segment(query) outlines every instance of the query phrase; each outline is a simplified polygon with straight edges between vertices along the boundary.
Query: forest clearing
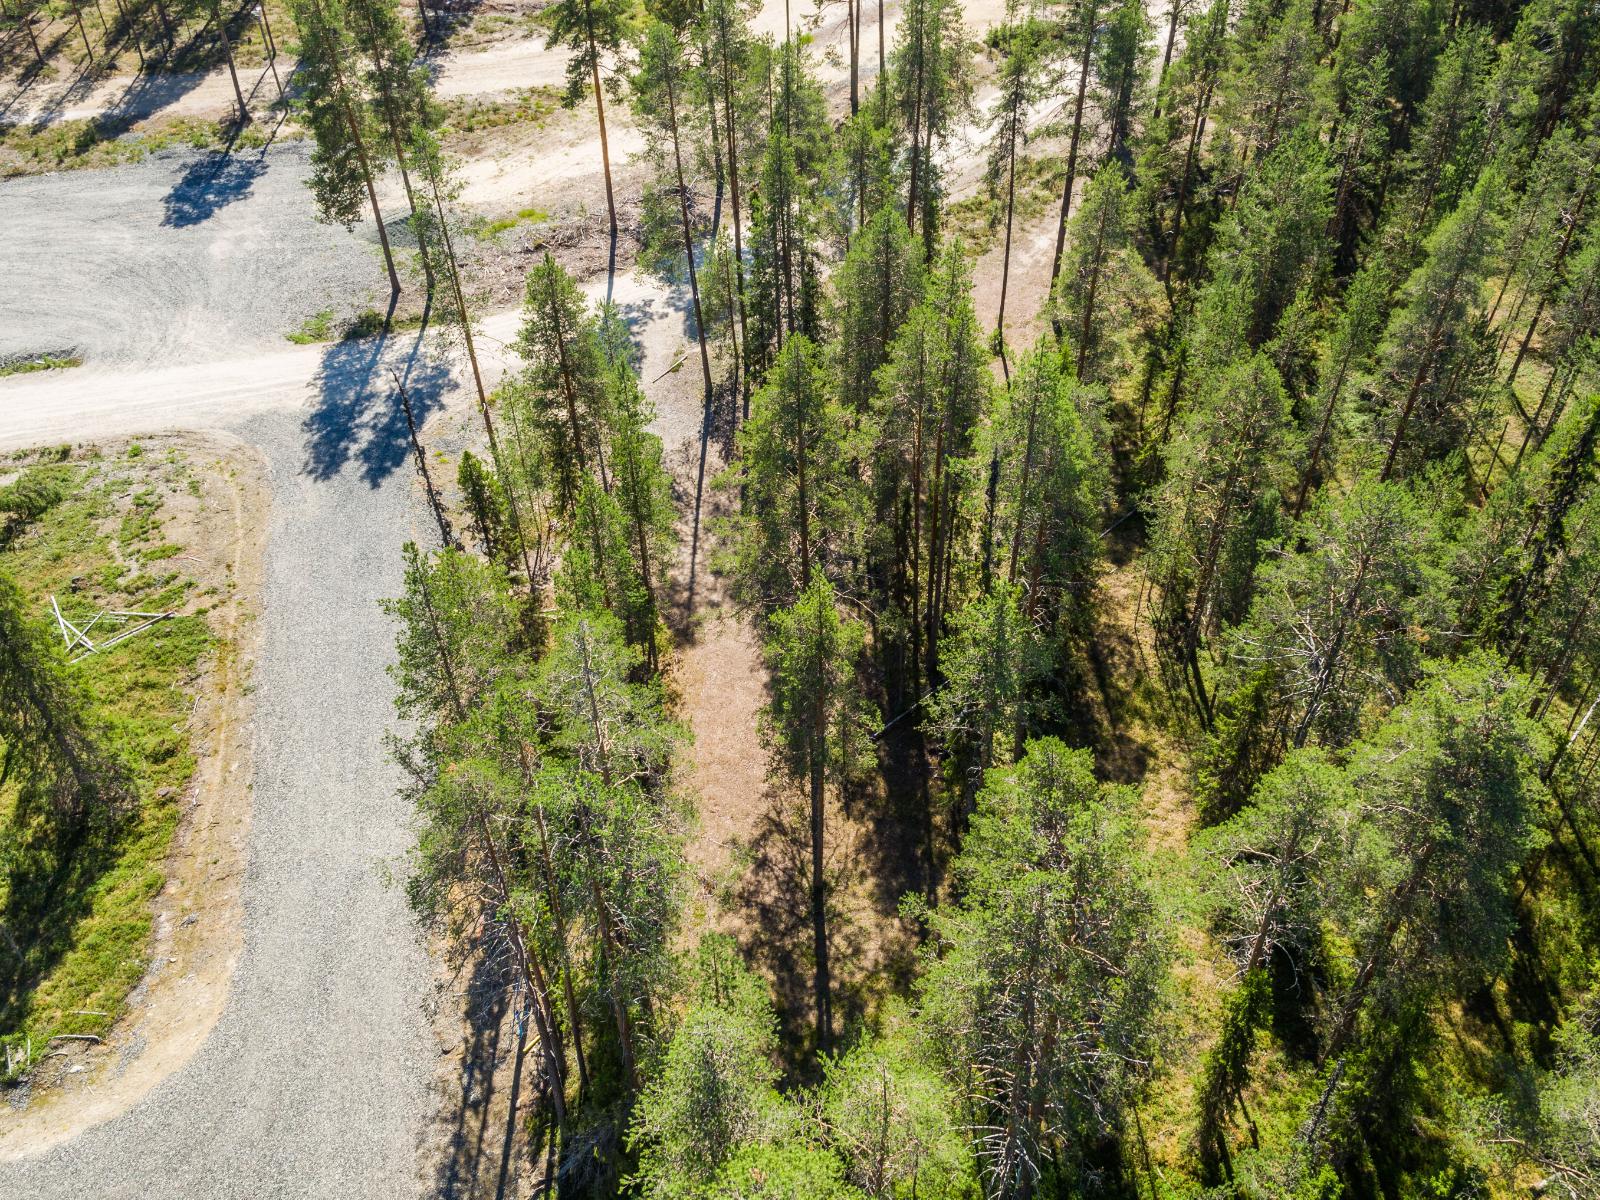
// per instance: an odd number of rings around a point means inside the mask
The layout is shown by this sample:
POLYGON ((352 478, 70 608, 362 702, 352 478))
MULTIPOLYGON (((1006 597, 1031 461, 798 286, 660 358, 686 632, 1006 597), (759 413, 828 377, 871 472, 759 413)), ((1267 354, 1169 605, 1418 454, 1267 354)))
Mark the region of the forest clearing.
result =
POLYGON ((1600 11, 1583 0, 827 0, 261 0, 0 0, 0 579, 0 1196, 319 1196, 1243 1200, 1600 1197, 1600 266, 1600 11))

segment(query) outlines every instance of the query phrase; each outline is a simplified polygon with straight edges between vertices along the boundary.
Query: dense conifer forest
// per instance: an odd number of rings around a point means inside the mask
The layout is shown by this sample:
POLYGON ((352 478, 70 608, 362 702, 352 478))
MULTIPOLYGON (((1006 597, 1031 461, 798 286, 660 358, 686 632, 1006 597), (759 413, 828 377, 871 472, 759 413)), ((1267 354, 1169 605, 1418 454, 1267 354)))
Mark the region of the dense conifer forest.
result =
MULTIPOLYGON (((419 286, 470 371, 474 447, 444 466, 415 444, 433 510, 389 610, 398 632, 399 758, 420 831, 406 887, 430 927, 485 967, 529 1030, 530 1186, 548 1195, 773 1200, 1600 1197, 1600 219, 1600 9, 1587 0, 1016 0, 982 37, 954 0, 904 0, 892 38, 864 36, 860 0, 847 0, 849 100, 830 104, 798 3, 784 40, 753 33, 751 0, 559 0, 545 12, 550 41, 571 47, 565 102, 590 109, 601 132, 592 191, 615 271, 634 256, 681 294, 691 345, 679 367, 703 405, 697 464, 675 477, 625 313, 546 252, 527 273, 516 369, 496 384, 480 367, 458 182, 408 10, 389 0, 290 0, 299 39, 298 112, 315 144, 309 183, 322 216, 347 225, 376 212, 386 171, 403 178, 408 241, 380 247, 392 290, 419 286), (790 809, 789 987, 698 899, 685 851, 697 828, 676 662, 714 585, 756 633, 766 678, 757 755, 790 809), (826 848, 844 810, 895 831, 898 920, 914 947, 867 1004, 839 961, 842 886, 826 848), (645 135, 643 202, 617 195, 605 124, 622 110, 645 135), (1047 295, 1016 285, 1013 236, 1046 212, 1054 235, 1047 295), (974 300, 975 263, 999 251, 998 315, 974 300), (982 186, 958 201, 953 181, 977 158, 982 186)), ((4 771, 28 771, 63 813, 114 801, 78 699, 0 584, 0 717, 10 722, 4 771)))
MULTIPOLYGON (((849 109, 830 115, 804 37, 754 38, 740 0, 633 8, 607 0, 563 0, 555 28, 574 44, 571 101, 632 105, 649 140, 641 254, 687 287, 708 436, 726 436, 727 471, 675 497, 620 313, 591 305, 553 258, 528 274, 521 372, 481 402, 486 454, 460 461, 467 528, 408 558, 397 679, 418 733, 400 746, 425 826, 413 897, 439 920, 492 920, 492 946, 536 1030, 549 1175, 558 1194, 735 1197, 1600 1196, 1600 1025, 1595 693, 1600 672, 1599 358, 1600 12, 1574 0, 1505 4, 1295 0, 1020 3, 980 45, 951 0, 910 0, 887 48, 851 42, 849 109), (769 689, 761 726, 774 780, 809 816, 794 827, 810 916, 791 947, 810 984, 779 1001, 738 945, 686 908, 683 849, 696 802, 673 768, 685 740, 669 684, 684 572, 723 575, 762 637, 769 689), (889 1004, 845 1010, 830 963, 832 899, 823 827, 834 795, 881 806, 916 830, 903 907, 921 947, 889 1004), (1049 296, 1002 294, 997 328, 975 316, 971 230, 1010 249, 1019 196, 1047 172, 1060 216, 1049 296), (988 157, 979 226, 945 199, 960 131, 977 131, 988 157), (605 93, 596 62, 616 58, 627 86, 605 93), (975 103, 978 63, 994 73, 986 112, 975 103), (1035 307, 1032 341, 1006 336, 1035 307), (857 58, 885 65, 862 87, 857 58)), ((371 151, 405 163, 442 310, 470 330, 450 248, 449 170, 431 150, 426 88, 390 54, 392 11, 305 0, 301 28, 327 20, 327 58, 373 64, 329 79, 318 118, 319 195, 336 215, 361 203, 361 142, 341 88, 367 88, 371 151)))

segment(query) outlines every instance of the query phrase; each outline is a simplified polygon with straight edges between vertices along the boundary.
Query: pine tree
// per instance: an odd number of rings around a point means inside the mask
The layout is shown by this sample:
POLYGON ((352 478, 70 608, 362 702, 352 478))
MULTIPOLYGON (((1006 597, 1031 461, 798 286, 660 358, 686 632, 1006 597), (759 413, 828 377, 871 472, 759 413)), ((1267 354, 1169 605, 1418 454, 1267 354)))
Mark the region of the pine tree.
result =
POLYGON ((930 257, 937 237, 934 221, 941 192, 936 157, 941 143, 970 106, 972 48, 962 21, 960 6, 951 0, 908 0, 901 14, 899 36, 890 63, 892 94, 903 134, 908 138, 906 223, 914 232, 920 227, 930 257))
POLYGON ((750 282, 752 335, 746 351, 755 363, 769 368, 788 338, 799 332, 815 340, 821 336, 821 279, 818 259, 825 205, 811 202, 829 194, 835 186, 828 173, 836 163, 829 152, 830 129, 825 98, 810 69, 805 43, 791 40, 776 48, 757 43, 753 71, 763 83, 765 141, 761 144, 759 176, 751 198, 750 282))
POLYGON ((1109 15, 1096 55, 1095 68, 1101 94, 1105 97, 1106 105, 1103 121, 1107 139, 1106 157, 1126 163, 1135 115, 1144 106, 1151 61, 1150 37, 1152 30, 1143 0, 1121 0, 1109 15))
POLYGON ((516 902, 519 883, 512 829, 521 791, 494 755, 499 740, 483 719, 482 708, 518 670, 511 648, 515 625, 514 607, 505 580, 489 565, 453 549, 426 556, 410 543, 404 547, 405 579, 401 596, 383 605, 400 626, 397 660, 389 670, 397 685, 396 707, 400 715, 420 723, 412 740, 396 746, 421 823, 407 890, 413 905, 423 917, 452 928, 488 916, 510 972, 526 993, 538 1031, 552 1104, 559 1126, 566 1126, 565 1054, 536 937, 516 902), (463 902, 470 911, 456 915, 463 902))
POLYGON ((1429 455, 1431 440, 1436 454, 1439 440, 1428 436, 1442 426, 1448 438, 1449 422, 1457 414, 1459 397, 1452 391, 1453 369, 1470 349, 1470 341, 1460 335, 1482 308, 1481 288, 1500 231, 1497 210, 1500 177, 1487 171, 1472 192, 1426 241, 1426 259, 1406 283, 1379 347, 1379 391, 1383 404, 1377 415, 1375 433, 1386 438, 1388 447, 1380 478, 1388 479, 1398 466, 1414 466, 1429 455), (1422 426, 1420 433, 1410 428, 1415 417, 1422 426), (1407 459, 1400 461, 1401 448, 1407 447, 1407 459))
POLYGON ((1026 143, 1028 108, 1037 100, 1040 90, 1041 55, 1038 29, 1031 13, 1025 18, 1019 18, 1019 0, 1008 0, 1005 25, 998 36, 1005 53, 990 119, 995 134, 989 151, 985 179, 991 207, 998 209, 1003 191, 1004 231, 1001 284, 994 343, 1008 378, 1010 369, 1005 349, 1005 321, 1015 208, 1017 162, 1021 146, 1026 143))
MULTIPOLYGON (((713 962, 719 978, 713 983, 702 976, 694 982, 701 995, 675 1028, 656 1075, 641 1095, 630 1133, 630 1144, 639 1154, 641 1195, 656 1197, 700 1196, 740 1150, 764 1143, 781 1122, 773 1061, 777 1038, 764 987, 735 960, 713 962)), ((701 967, 705 973, 707 948, 703 940, 701 967)))
POLYGON ((1237 205, 1251 164, 1270 155, 1283 139, 1303 125, 1311 113, 1319 80, 1317 57, 1322 47, 1312 21, 1313 0, 1292 0, 1287 5, 1247 5, 1234 36, 1229 65, 1218 84, 1216 133, 1212 150, 1218 192, 1229 196, 1229 208, 1237 205))
POLYGON ((846 785, 859 776, 867 752, 864 742, 872 715, 861 694, 856 667, 866 641, 864 625, 840 616, 831 584, 820 575, 803 589, 791 607, 773 613, 765 651, 771 675, 771 701, 763 716, 764 734, 783 777, 807 788, 810 811, 810 909, 813 937, 816 1049, 821 1056, 830 1052, 833 1036, 832 990, 827 922, 828 888, 824 873, 826 791, 846 785))
POLYGON ((1145 875, 1137 832, 1123 796, 1095 781, 1090 751, 1071 751, 1055 738, 1033 741, 1017 766, 991 775, 956 867, 963 884, 961 904, 930 916, 936 954, 919 986, 924 1021, 948 1078, 974 1088, 972 1124, 989 1196, 1030 1197, 1046 1172, 1069 1177, 1093 1141, 1121 1134, 1126 1112, 1137 1100, 1161 1027, 1161 994, 1168 958, 1165 932, 1145 875))
MULTIPOLYGON (((352 48, 366 60, 365 86, 388 139, 389 151, 400 171, 414 225, 419 208, 408 168, 412 130, 416 126, 433 131, 439 124, 442 116, 431 99, 427 71, 417 65, 409 34, 394 0, 343 0, 352 48)), ((419 240, 424 270, 431 290, 434 276, 425 241, 419 240)))
POLYGON ((1179 671, 1204 725, 1212 723, 1212 705, 1197 653, 1204 637, 1245 614, 1261 543, 1275 530, 1280 504, 1278 487, 1284 472, 1289 414, 1287 398, 1274 366, 1261 354, 1228 368, 1168 445, 1164 457, 1165 478, 1148 507, 1156 515, 1149 558, 1150 579, 1160 598, 1155 618, 1159 641, 1167 660, 1179 671))
POLYGON ((1201 790, 1214 793, 1207 800, 1225 811, 1235 808, 1262 769, 1281 753, 1313 743, 1338 749, 1359 737, 1362 717, 1382 695, 1403 695, 1422 673, 1424 647, 1450 630, 1454 616, 1438 531, 1404 487, 1366 477, 1341 496, 1322 496, 1290 535, 1283 550, 1261 565, 1249 615, 1225 637, 1219 704, 1228 705, 1230 692, 1265 686, 1264 711, 1271 721, 1250 739, 1258 745, 1225 747, 1217 742, 1203 760, 1215 781, 1208 786, 1203 772, 1201 790), (1242 771, 1234 760, 1247 754, 1254 766, 1242 771))
POLYGON ((764 387, 754 396, 750 419, 739 432, 739 476, 746 492, 737 526, 736 583, 750 599, 770 610, 791 605, 820 575, 842 576, 860 521, 859 483, 852 469, 856 453, 846 414, 833 397, 820 350, 803 336, 788 340, 764 387))
POLYGON ((1167 0, 1167 25, 1165 34, 1162 64, 1157 77, 1156 96, 1151 115, 1152 123, 1160 121, 1166 97, 1168 78, 1180 23, 1183 19, 1188 8, 1196 0, 1167 0))
POLYGON ((916 1055, 914 1048, 897 1040, 859 1044, 847 1055, 827 1060, 821 1101, 822 1122, 829 1143, 846 1159, 845 1176, 870 1198, 915 1193, 928 1196, 955 1195, 975 1175, 970 1147, 960 1127, 956 1092, 916 1055))
POLYGON ((1333 1065, 1301 1136, 1313 1162, 1326 1151, 1326 1129, 1346 1112, 1340 1064, 1369 1037, 1384 1055, 1407 1055, 1406 1044, 1381 1035, 1407 1006, 1434 996, 1453 981, 1474 977, 1504 960, 1514 921, 1509 884, 1530 844, 1542 790, 1535 769, 1548 750, 1541 732, 1527 717, 1527 684, 1488 655, 1475 655, 1434 673, 1393 715, 1351 764, 1350 782, 1363 807, 1360 841, 1346 853, 1354 905, 1347 934, 1354 953, 1322 1047, 1323 1060, 1333 1065))
POLYGON ((506 521, 504 495, 498 481, 479 459, 468 450, 463 452, 458 469, 457 483, 463 495, 482 554, 493 561, 506 561, 511 554, 505 529, 506 521))
POLYGON ((568 107, 574 106, 586 90, 591 91, 596 109, 611 242, 614 254, 618 236, 618 224, 610 161, 601 72, 602 52, 617 52, 624 36, 630 7, 621 0, 560 0, 550 8, 550 32, 546 47, 565 46, 572 52, 567 61, 567 79, 564 102, 568 107))
POLYGON ((1468 29, 1450 41, 1439 61, 1425 101, 1419 109, 1404 165, 1406 182, 1390 235, 1397 240, 1391 251, 1399 262, 1414 266, 1413 254, 1441 215, 1449 213, 1472 187, 1488 150, 1484 97, 1492 49, 1482 29, 1468 29))
POLYGON ((1213 101, 1225 56, 1229 6, 1226 0, 1216 0, 1187 24, 1185 50, 1169 80, 1170 108, 1164 109, 1162 122, 1154 123, 1150 143, 1141 157, 1141 186, 1158 247, 1162 279, 1170 281, 1175 258, 1179 258, 1185 218, 1189 216, 1213 101), (1170 233, 1160 207, 1167 194, 1172 195, 1170 233))
POLYGON ((1221 1038, 1206 1058, 1198 1090, 1197 1136, 1203 1161, 1209 1164, 1227 1160, 1225 1125, 1249 1078, 1257 1029, 1265 1017, 1269 971, 1275 954, 1298 960, 1312 949, 1330 910, 1331 879, 1338 874, 1341 845, 1339 823, 1354 806, 1350 788, 1342 773, 1315 750, 1293 753, 1256 786, 1244 811, 1206 835, 1199 852, 1206 863, 1211 921, 1238 968, 1238 985, 1225 1002, 1221 1038))
POLYGON ((1506 387, 1513 388, 1519 371, 1551 300, 1564 288, 1569 255, 1580 243, 1575 240, 1579 230, 1600 228, 1600 222, 1593 219, 1588 211, 1600 189, 1600 131, 1591 133, 1584 144, 1571 146, 1569 154, 1559 155, 1570 144, 1552 139, 1558 155, 1567 160, 1556 166, 1558 197, 1554 219, 1541 238, 1536 234, 1535 253, 1523 266, 1527 290, 1537 295, 1537 301, 1506 376, 1506 387))
POLYGON ((1128 200, 1121 168, 1112 162, 1099 169, 1085 190, 1083 202, 1072 222, 1073 235, 1058 279, 1055 300, 1059 323, 1072 348, 1075 378, 1085 383, 1105 380, 1113 374, 1118 344, 1117 331, 1126 331, 1137 324, 1136 316, 1153 288, 1153 281, 1133 245, 1128 200))
POLYGON ((938 643, 960 579, 956 574, 964 509, 963 498, 972 476, 967 464, 979 415, 987 409, 991 384, 970 294, 970 273, 960 243, 947 246, 929 276, 923 301, 912 310, 891 347, 890 358, 879 377, 880 409, 873 468, 876 484, 887 491, 879 510, 894 513, 895 589, 912 646, 914 673, 930 684, 938 678, 938 643))
POLYGON ((527 274, 523 324, 516 345, 528 364, 524 378, 542 451, 555 466, 563 509, 570 509, 586 478, 595 477, 608 492, 612 482, 605 458, 604 443, 608 421, 605 368, 592 314, 576 282, 547 250, 542 262, 527 274))
POLYGON ((842 407, 862 421, 876 411, 877 373, 888 359, 893 340, 910 311, 922 296, 924 275, 917 246, 896 204, 880 207, 860 231, 834 275, 833 325, 836 335, 831 346, 838 394, 842 407))
POLYGON ((713 117, 713 137, 725 136, 733 229, 734 295, 737 301, 739 342, 744 348, 740 358, 743 408, 748 416, 751 367, 746 298, 743 204, 739 172, 742 165, 739 132, 743 115, 736 103, 741 96, 752 57, 748 27, 752 6, 749 0, 709 0, 701 8, 702 37, 707 53, 704 72, 714 114, 720 117, 720 127, 713 117))
POLYGON ((659 132, 664 135, 671 147, 671 179, 675 186, 684 257, 690 284, 692 312, 701 360, 706 421, 710 421, 713 387, 703 311, 701 307, 694 233, 689 214, 690 193, 685 181, 682 146, 685 131, 680 128, 680 109, 687 103, 688 67, 678 34, 666 22, 657 21, 649 28, 640 51, 639 68, 632 81, 636 109, 642 117, 651 117, 659 132))
POLYGON ((1050 281, 1053 290, 1060 272, 1078 167, 1078 156, 1083 137, 1083 125, 1092 67, 1095 61, 1102 14, 1109 0, 1068 0, 1062 5, 1061 41, 1077 69, 1073 113, 1057 234, 1050 281))
POLYGON ((1333 81, 1338 115, 1328 155, 1336 171, 1329 237, 1336 249, 1338 265, 1345 271, 1354 263, 1365 211, 1369 222, 1375 219, 1376 192, 1390 143, 1387 88, 1391 69, 1387 50, 1379 49, 1374 55, 1352 60, 1340 59, 1333 81))
POLYGON ((1030 713, 1036 706, 1031 690, 1048 672, 1050 662, 1038 630, 1023 610, 1021 589, 1002 583, 987 596, 973 601, 956 615, 944 665, 945 683, 925 702, 926 729, 942 742, 958 764, 964 818, 989 768, 1019 755, 1030 726, 1030 713))
POLYGON ((546 765, 536 785, 553 842, 571 847, 581 903, 591 926, 601 985, 615 1025, 624 1088, 632 1093, 640 1088, 638 1023, 655 1009, 650 995, 670 969, 669 950, 680 907, 681 818, 664 789, 682 732, 666 718, 658 682, 631 683, 641 664, 641 654, 626 643, 619 619, 604 610, 574 610, 559 618, 533 681, 533 694, 550 718, 546 765))
POLYGON ((1261 348, 1272 336, 1280 319, 1302 292, 1314 288, 1326 251, 1326 231, 1329 220, 1329 172, 1322 144, 1307 130, 1285 136, 1244 178, 1232 210, 1217 222, 1207 260, 1209 276, 1196 295, 1191 370, 1202 382, 1238 356, 1242 347, 1261 348))
POLYGON ((1344 296, 1344 311, 1318 361, 1315 424, 1311 431, 1291 515, 1298 517, 1303 511, 1314 484, 1327 475, 1351 407, 1351 400, 1366 376, 1384 330, 1391 280, 1384 258, 1374 254, 1352 280, 1344 296))
POLYGON ((372 151, 375 129, 367 98, 352 70, 358 54, 343 0, 293 0, 291 10, 301 38, 299 68, 305 116, 315 142, 310 183, 320 219, 352 226, 358 218, 364 191, 376 224, 393 293, 400 292, 400 284, 377 196, 375 170, 382 162, 372 151))
POLYGON ((1048 632, 1064 636, 1083 632, 1091 609, 1094 580, 1101 553, 1100 535, 1110 495, 1109 467, 1101 450, 1097 391, 1075 384, 1048 340, 1043 339, 1023 361, 991 424, 990 460, 994 463, 992 517, 985 525, 983 561, 992 564, 991 577, 1023 588, 1025 611, 1048 632))
POLYGON ((653 414, 640 389, 637 377, 627 362, 612 362, 608 368, 609 410, 612 425, 610 455, 615 500, 627 526, 627 552, 641 587, 640 605, 634 625, 649 630, 644 645, 647 666, 653 670, 658 664, 657 627, 662 616, 663 598, 676 539, 676 514, 671 477, 665 466, 662 440, 647 428, 653 414))

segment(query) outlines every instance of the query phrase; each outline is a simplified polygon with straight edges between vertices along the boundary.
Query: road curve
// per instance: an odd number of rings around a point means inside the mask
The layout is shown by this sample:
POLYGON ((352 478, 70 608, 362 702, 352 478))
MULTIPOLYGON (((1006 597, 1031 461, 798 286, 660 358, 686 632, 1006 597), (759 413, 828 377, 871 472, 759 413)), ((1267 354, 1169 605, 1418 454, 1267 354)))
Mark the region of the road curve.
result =
MULTIPOLYGON (((123 1114, 39 1155, 0 1165, 0 1197, 209 1198, 415 1196, 430 1191, 427 1141, 438 1047, 424 1015, 432 981, 430 964, 393 873, 402 869, 411 838, 407 809, 382 739, 393 722, 392 689, 383 667, 392 658, 393 630, 377 602, 399 590, 400 544, 429 535, 426 514, 415 502, 404 422, 392 402, 388 368, 407 371, 413 399, 432 413, 461 400, 450 368, 417 344, 417 334, 305 348, 259 338, 221 339, 236 356, 214 364, 198 360, 216 332, 196 327, 193 342, 177 347, 178 366, 95 367, 0 381, 0 449, 54 438, 80 440, 177 428, 227 429, 263 452, 271 472, 261 653, 255 673, 254 791, 243 899, 243 950, 223 1014, 194 1057, 123 1114)), ((12 275, 4 305, 15 310, 72 307, 62 279, 98 279, 89 302, 154 323, 202 314, 214 279, 183 281, 185 229, 153 229, 115 273, 73 269, 12 275)), ((35 210, 25 248, 0 228, 0 260, 72 260, 82 229, 64 198, 57 219, 35 210)), ((293 197, 304 158, 291 154, 269 160, 254 195, 237 202, 240 222, 276 219, 255 209, 293 197), (295 188, 279 191, 272 176, 286 170, 295 188)), ((251 255, 248 280, 286 303, 304 301, 305 283, 290 264, 281 280, 251 255)), ((135 189, 151 169, 182 175, 186 163, 77 175, 83 189, 135 189)), ((105 347, 109 361, 127 361, 130 343, 105 347)), ((17 194, 0 184, 0 211, 17 194)))
POLYGON ((401 863, 409 842, 407 815, 380 739, 392 720, 391 691, 383 671, 394 637, 376 602, 398 589, 398 544, 424 532, 410 503, 410 473, 395 470, 374 487, 356 456, 331 474, 307 472, 303 415, 286 407, 248 419, 233 430, 263 451, 270 463, 271 495, 262 652, 256 671, 255 787, 243 900, 244 948, 223 1016, 195 1057, 129 1111, 40 1158, 0 1166, 0 1195, 39 1197, 331 1197, 419 1195, 433 1043, 422 1013, 430 972, 399 889, 386 880, 386 869, 401 863))

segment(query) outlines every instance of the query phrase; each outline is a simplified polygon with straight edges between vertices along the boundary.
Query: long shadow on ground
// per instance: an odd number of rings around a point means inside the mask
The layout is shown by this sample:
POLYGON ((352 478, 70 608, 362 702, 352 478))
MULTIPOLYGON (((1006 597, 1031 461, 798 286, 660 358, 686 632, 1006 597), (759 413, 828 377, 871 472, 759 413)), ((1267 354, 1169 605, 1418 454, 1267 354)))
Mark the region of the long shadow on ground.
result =
POLYGON ((307 438, 305 473, 318 481, 333 478, 353 459, 359 462, 365 483, 376 488, 405 463, 410 452, 409 433, 395 381, 397 377, 410 397, 417 426, 444 403, 444 396, 455 385, 447 364, 424 353, 425 325, 418 330, 342 340, 328 345, 313 384, 318 395, 315 406, 302 425, 307 438))
POLYGON ((226 150, 205 154, 189 163, 163 202, 163 226, 183 228, 203 223, 227 206, 247 198, 267 166, 264 150, 256 154, 237 156, 226 150))
MULTIPOLYGON (((746 868, 734 890, 733 907, 744 916, 740 945, 747 959, 773 981, 789 1077, 805 1083, 816 1079, 814 969, 811 938, 809 810, 793 787, 774 783, 764 794, 765 811, 752 837, 742 847, 746 868)), ((915 944, 895 915, 900 896, 909 889, 900 882, 902 872, 892 870, 893 857, 884 853, 885 840, 903 840, 883 831, 894 826, 892 817, 844 830, 835 828, 829 835, 823 870, 829 887, 828 932, 834 1036, 838 1045, 849 1045, 867 1024, 886 993, 908 988, 915 960, 915 944), (870 900, 871 912, 849 912, 846 897, 863 894, 870 900)))
POLYGON ((506 1196, 508 1186, 535 1167, 545 1146, 534 1131, 543 1131, 545 1111, 537 1049, 529 1035, 527 1016, 508 982, 512 973, 505 959, 504 937, 493 923, 486 921, 472 950, 465 996, 469 1030, 463 1045, 459 1071, 444 1113, 447 1129, 444 1152, 436 1169, 432 1194, 438 1200, 484 1200, 506 1196), (500 1095, 496 1080, 508 1055, 513 1062, 512 1077, 500 1095), (519 1114, 532 1090, 535 1110, 522 1130, 519 1114))

